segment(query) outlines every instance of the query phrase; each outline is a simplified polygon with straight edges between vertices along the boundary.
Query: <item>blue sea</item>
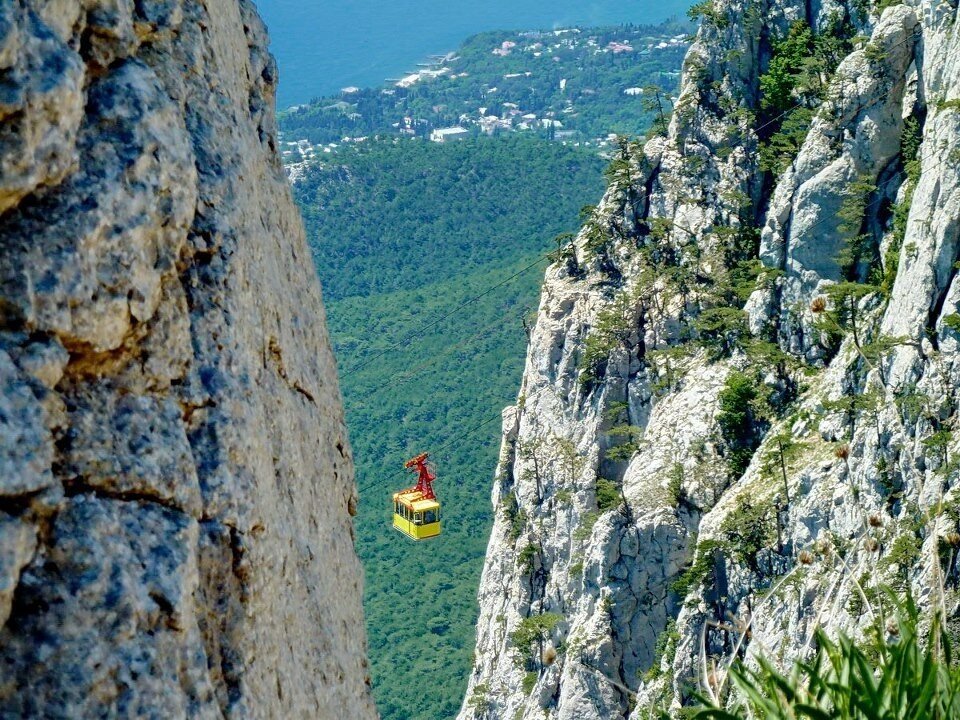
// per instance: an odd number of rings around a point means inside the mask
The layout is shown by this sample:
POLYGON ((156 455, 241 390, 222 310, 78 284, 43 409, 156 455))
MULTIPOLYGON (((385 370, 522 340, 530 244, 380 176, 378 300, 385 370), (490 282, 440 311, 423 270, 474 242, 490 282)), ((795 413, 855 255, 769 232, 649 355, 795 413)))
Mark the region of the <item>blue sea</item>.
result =
POLYGON ((346 86, 374 87, 388 77, 399 76, 432 54, 441 54, 454 50, 467 36, 481 31, 504 29, 546 29, 574 25, 645 24, 683 15, 694 0, 255 0, 271 32, 271 47, 280 65, 279 108, 301 103, 318 96, 331 94, 346 86))

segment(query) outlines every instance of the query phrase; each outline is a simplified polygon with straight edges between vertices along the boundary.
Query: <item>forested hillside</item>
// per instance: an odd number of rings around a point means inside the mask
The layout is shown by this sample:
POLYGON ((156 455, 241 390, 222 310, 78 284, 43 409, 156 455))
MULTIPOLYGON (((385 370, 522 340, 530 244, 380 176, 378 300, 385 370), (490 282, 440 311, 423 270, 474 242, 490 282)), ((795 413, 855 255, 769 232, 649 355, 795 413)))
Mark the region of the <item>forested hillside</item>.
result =
POLYGON ((295 195, 301 207, 328 300, 422 287, 494 265, 505 266, 529 249, 542 249, 555 234, 575 228, 578 211, 600 184, 603 161, 595 154, 535 137, 518 135, 492 139, 480 138, 444 145, 413 140, 384 140, 352 146, 309 169, 295 187, 295 195))
POLYGON ((384 141, 346 149, 307 175, 294 189, 323 281, 330 328, 337 353, 361 500, 357 519, 358 549, 366 567, 366 612, 375 695, 383 718, 434 720, 455 715, 469 671, 477 610, 475 594, 490 527, 489 478, 496 461, 499 414, 520 377, 526 340, 521 319, 535 312, 539 285, 555 235, 577 227, 580 208, 601 193, 603 160, 593 153, 530 136, 513 135, 444 145, 416 140, 384 141), (401 463, 422 451, 434 453, 445 520, 442 538, 414 545, 390 526, 390 493, 411 483, 401 463), (419 330, 484 294, 426 331, 419 330))

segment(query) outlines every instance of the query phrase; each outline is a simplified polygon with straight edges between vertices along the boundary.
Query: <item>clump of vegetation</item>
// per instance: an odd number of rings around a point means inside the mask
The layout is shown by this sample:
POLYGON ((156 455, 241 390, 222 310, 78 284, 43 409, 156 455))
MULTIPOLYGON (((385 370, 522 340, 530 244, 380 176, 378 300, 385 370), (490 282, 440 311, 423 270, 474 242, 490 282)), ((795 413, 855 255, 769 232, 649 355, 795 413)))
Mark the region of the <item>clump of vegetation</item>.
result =
POLYGON ((865 279, 869 271, 879 269, 879 258, 877 246, 871 242, 871 237, 863 230, 871 196, 877 189, 870 176, 860 176, 845 189, 845 195, 837 214, 839 220, 838 229, 845 238, 845 244, 837 259, 843 274, 850 282, 865 279))
POLYGON ((688 17, 694 21, 702 20, 711 23, 719 29, 723 29, 729 26, 730 22, 729 18, 722 12, 716 8, 712 0, 703 0, 691 6, 687 13, 688 17))
POLYGON ((583 574, 584 567, 584 563, 582 559, 578 559, 577 561, 570 565, 569 573, 572 578, 581 578, 583 574))
POLYGON ((822 630, 817 633, 817 652, 812 661, 797 663, 788 674, 781 673, 770 660, 761 656, 756 668, 738 660, 729 671, 733 686, 731 697, 711 698, 709 706, 700 708, 692 717, 698 720, 744 720, 761 717, 770 720, 949 720, 960 716, 960 667, 954 662, 950 638, 936 621, 928 639, 923 641, 918 631, 919 614, 912 602, 907 601, 896 622, 885 627, 875 626, 865 648, 844 635, 834 642, 822 630), (889 642, 885 635, 888 631, 892 638, 889 642))
POLYGON ((596 495, 598 511, 602 513, 615 508, 621 504, 622 500, 621 488, 616 482, 603 478, 598 478, 596 486, 596 495))
POLYGON ((467 702, 468 706, 474 709, 477 714, 482 715, 490 711, 491 707, 491 703, 489 699, 489 693, 490 689, 488 683, 480 683, 476 685, 467 702))
POLYGON ((668 622, 664 630, 658 635, 654 651, 654 657, 650 667, 643 675, 644 682, 652 682, 661 676, 662 672, 661 666, 664 659, 672 656, 680 639, 675 618, 671 618, 668 622))
POLYGON ((658 136, 666 136, 669 128, 670 113, 666 103, 671 102, 668 95, 660 85, 650 84, 643 87, 643 96, 641 105, 644 111, 654 115, 647 135, 647 139, 658 136))
POLYGON ((519 505, 515 492, 510 492, 504 498, 501 505, 504 515, 510 526, 509 537, 515 541, 520 537, 526 527, 527 519, 527 514, 519 505))
POLYGON ((715 558, 716 553, 724 549, 723 544, 715 540, 705 540, 697 544, 694 555, 693 560, 680 576, 671 583, 671 590, 682 598, 705 582, 714 572, 716 559, 715 558))
POLYGON ((534 562, 539 550, 538 546, 532 543, 529 543, 521 549, 517 557, 518 565, 524 573, 530 573, 534 568, 534 562))
POLYGON ((903 133, 901 137, 901 156, 903 160, 906 177, 902 199, 893 207, 892 237, 883 257, 883 274, 879 287, 885 298, 889 299, 898 270, 900 252, 906 235, 907 223, 914 193, 920 174, 919 150, 922 142, 923 127, 921 118, 913 115, 905 120, 903 133))
POLYGON ((827 297, 830 302, 814 308, 817 315, 815 326, 824 337, 828 348, 835 350, 846 335, 851 336, 858 351, 862 351, 864 338, 862 316, 859 303, 863 298, 877 290, 875 286, 857 282, 841 282, 827 287, 827 297))
POLYGON ((643 435, 642 428, 629 424, 629 416, 627 402, 613 402, 605 415, 606 419, 614 424, 605 432, 612 442, 605 454, 607 459, 616 461, 620 460, 625 461, 630 459, 639 449, 639 444, 643 435))
POLYGON ((729 474, 734 478, 741 476, 747 468, 762 436, 762 415, 758 408, 762 398, 758 392, 756 378, 741 372, 732 372, 719 396, 720 411, 717 415, 717 422, 726 447, 726 457, 729 474))
POLYGON ((584 348, 579 360, 580 375, 578 380, 582 386, 591 387, 604 377, 611 353, 618 347, 625 347, 636 328, 639 301, 633 292, 625 291, 618 294, 611 303, 598 314, 596 323, 584 343, 584 348))
POLYGON ((529 695, 535 686, 538 678, 538 673, 535 671, 527 671, 522 678, 522 690, 525 695, 529 695))
POLYGON ((814 110, 824 99, 834 70, 851 49, 852 27, 840 16, 836 16, 816 35, 805 21, 797 21, 790 28, 786 36, 773 43, 770 62, 767 71, 760 77, 761 99, 761 143, 759 151, 761 169, 776 175, 781 174, 796 156, 807 134, 814 110))
POLYGON ((672 506, 677 507, 687 498, 683 488, 683 484, 685 477, 685 473, 683 464, 679 462, 675 462, 671 467, 668 476, 667 492, 669 501, 672 506))
POLYGON ((563 620, 563 616, 557 613, 547 612, 539 614, 532 615, 520 621, 517 627, 509 636, 511 642, 518 652, 517 660, 521 667, 528 670, 535 670, 543 655, 544 644, 550 637, 557 625, 563 620))
POLYGON ((581 525, 573 532, 573 539, 578 542, 581 542, 590 537, 594 526, 599 518, 599 512, 588 512, 583 515, 581 525))
POLYGON ((737 508, 722 521, 720 530, 726 541, 726 547, 736 560, 746 565, 756 573, 760 572, 758 558, 761 551, 772 546, 776 540, 776 511, 771 501, 752 498, 749 494, 744 494, 737 498, 737 508))

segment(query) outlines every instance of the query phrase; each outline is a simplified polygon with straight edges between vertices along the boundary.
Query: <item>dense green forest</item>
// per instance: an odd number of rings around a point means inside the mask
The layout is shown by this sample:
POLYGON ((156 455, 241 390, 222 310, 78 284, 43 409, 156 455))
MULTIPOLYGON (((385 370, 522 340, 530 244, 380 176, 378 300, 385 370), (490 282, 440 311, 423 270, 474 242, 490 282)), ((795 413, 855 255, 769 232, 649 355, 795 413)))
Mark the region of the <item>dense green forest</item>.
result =
POLYGON ((426 286, 494 265, 504 267, 528 249, 543 247, 546 240, 569 228, 580 206, 595 198, 604 163, 595 154, 526 135, 512 135, 493 140, 481 138, 443 145, 416 140, 387 140, 352 146, 322 165, 312 167, 294 189, 306 223, 328 300, 426 286))
POLYGON ((444 74, 422 78, 406 88, 394 85, 348 92, 334 97, 321 98, 279 114, 284 141, 308 140, 312 145, 339 143, 346 137, 396 136, 404 133, 426 136, 433 128, 462 125, 475 132, 504 132, 528 127, 543 130, 546 119, 548 135, 588 141, 606 137, 609 133, 642 134, 648 127, 658 101, 649 86, 662 87, 660 105, 677 87, 680 65, 687 46, 684 38, 693 28, 686 22, 670 22, 655 26, 628 26, 544 32, 487 32, 469 38, 453 57, 432 68, 444 74), (500 123, 487 123, 494 115, 500 123))
POLYGON ((324 286, 330 328, 337 353, 361 500, 356 522, 359 552, 366 571, 365 605, 375 697, 384 720, 435 720, 452 717, 458 710, 471 664, 478 582, 492 518, 489 494, 500 438, 499 412, 515 398, 526 348, 522 319, 535 311, 545 260, 554 235, 576 228, 580 208, 601 194, 603 161, 594 153, 528 135, 510 135, 441 145, 414 139, 368 143, 334 155, 325 166, 313 169, 295 188, 324 286), (438 473, 437 489, 444 506, 444 531, 440 538, 415 545, 390 526, 390 494, 413 481, 401 463, 422 451, 432 452, 438 473), (460 305, 498 285, 474 303, 460 305))

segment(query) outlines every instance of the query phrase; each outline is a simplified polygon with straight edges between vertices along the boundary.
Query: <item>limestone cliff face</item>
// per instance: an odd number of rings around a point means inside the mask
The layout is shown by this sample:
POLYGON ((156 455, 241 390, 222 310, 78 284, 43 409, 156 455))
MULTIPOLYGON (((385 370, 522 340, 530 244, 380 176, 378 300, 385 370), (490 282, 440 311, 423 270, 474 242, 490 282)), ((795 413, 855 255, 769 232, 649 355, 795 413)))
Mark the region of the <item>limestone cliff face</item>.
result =
POLYGON ((353 469, 318 284, 275 149, 273 105, 276 71, 255 7, 246 0, 2 0, 0 6, 0 651, 0 715, 7 717, 375 717, 368 690, 361 606, 361 570, 353 549, 353 469))
POLYGON ((666 137, 624 147, 611 168, 611 187, 567 254, 548 269, 518 402, 504 412, 504 438, 492 496, 496 517, 481 583, 476 659, 460 718, 636 718, 689 701, 692 687, 717 688, 732 657, 761 650, 782 664, 809 654, 815 629, 859 635, 876 619, 877 587, 909 587, 924 605, 956 609, 957 508, 960 291, 960 25, 956 3, 925 0, 877 8, 875 3, 715 0, 687 57, 680 96, 666 137), (851 43, 821 78, 826 87, 784 172, 760 173, 760 75, 768 70, 773 46, 800 19, 821 34, 845 26, 851 43), (738 377, 742 396, 763 396, 772 408, 743 407, 752 417, 746 461, 737 465, 728 405, 738 377), (851 236, 866 250, 849 265, 842 258, 851 236), (833 293, 851 274, 862 283, 846 295, 833 293), (750 267, 748 293, 729 292, 741 280, 750 267), (736 264, 738 254, 763 265, 736 264))

